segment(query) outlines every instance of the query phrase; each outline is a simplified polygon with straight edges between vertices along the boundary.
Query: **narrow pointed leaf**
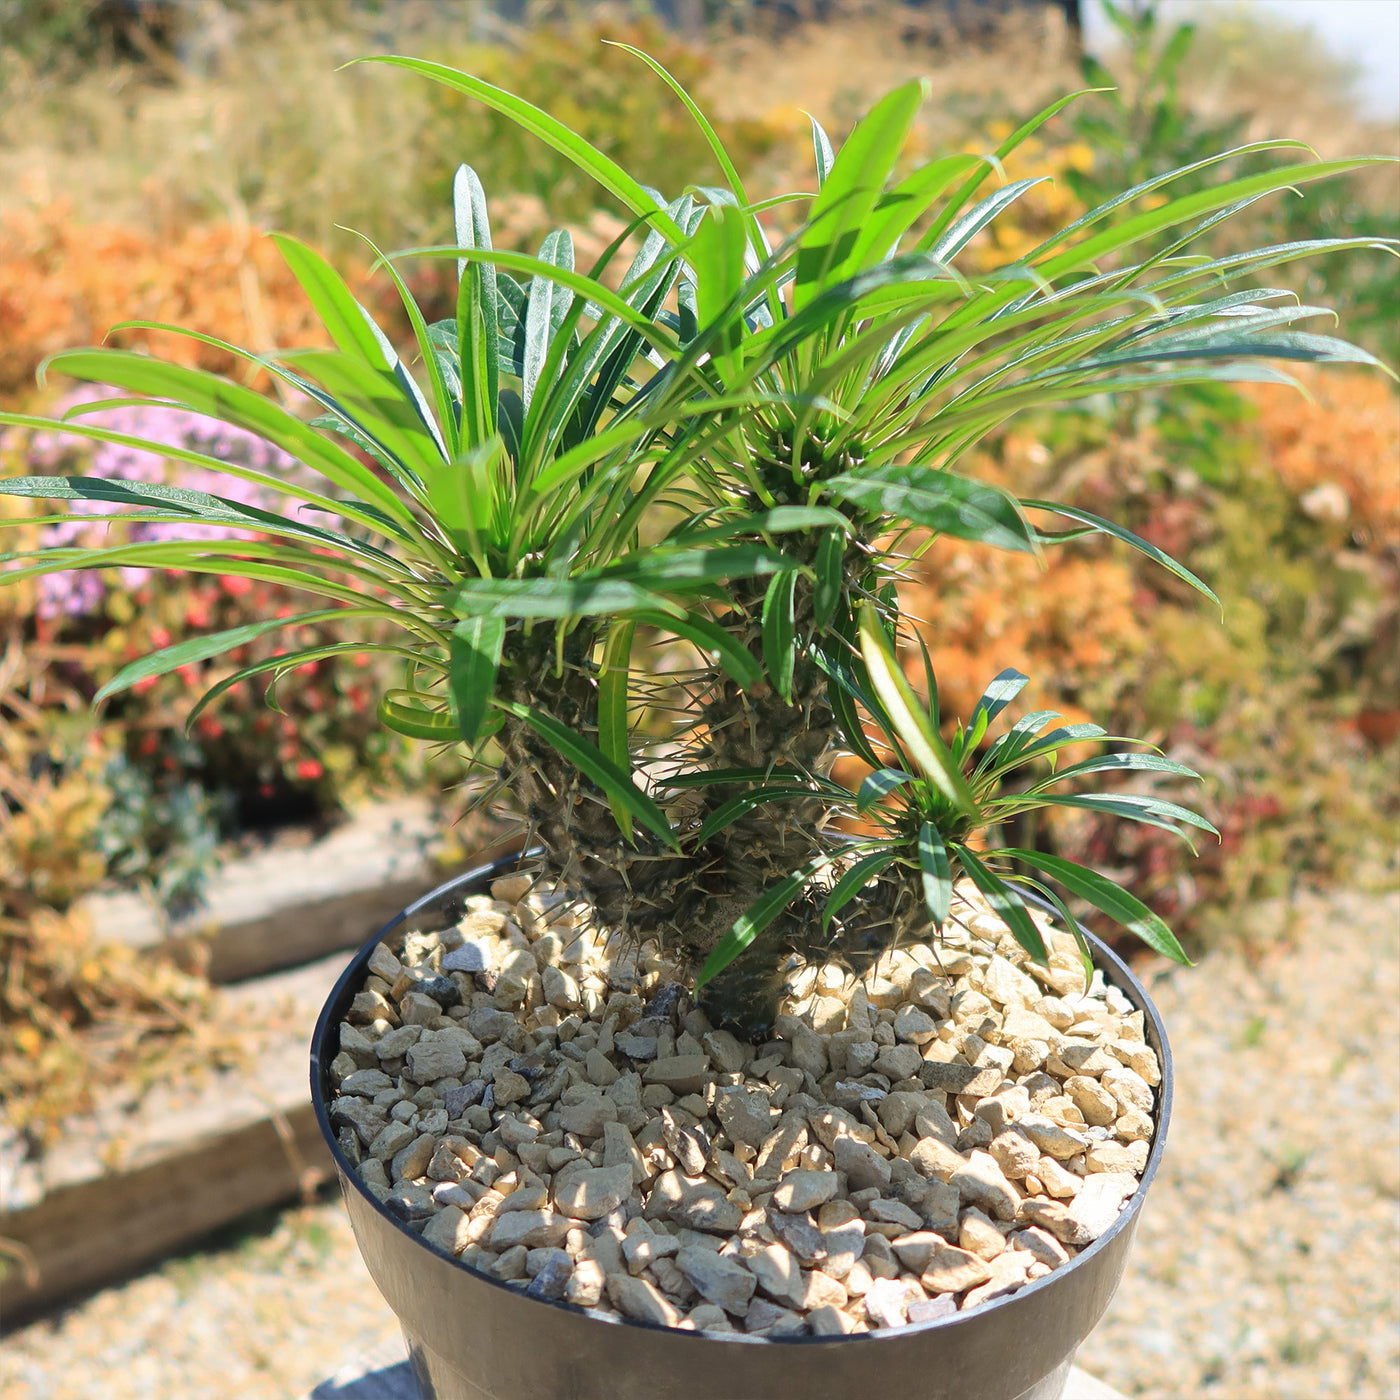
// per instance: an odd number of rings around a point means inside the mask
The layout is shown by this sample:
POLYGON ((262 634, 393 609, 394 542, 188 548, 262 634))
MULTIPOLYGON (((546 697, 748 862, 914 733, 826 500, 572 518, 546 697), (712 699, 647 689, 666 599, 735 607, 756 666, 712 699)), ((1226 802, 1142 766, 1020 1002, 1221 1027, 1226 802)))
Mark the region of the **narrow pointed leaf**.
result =
POLYGON ((940 833, 932 823, 926 822, 920 826, 917 842, 923 895, 934 929, 940 932, 950 913, 953 885, 947 849, 940 833))
POLYGON ((766 593, 762 613, 762 641, 765 663, 772 685, 785 702, 791 703, 796 644, 794 606, 797 570, 786 570, 774 575, 766 593))
MULTIPOLYGON (((630 774, 631 766, 628 719, 628 688, 631 652, 636 623, 631 619, 619 619, 611 625, 605 645, 602 666, 598 681, 598 735, 600 752, 621 771, 630 774)), ((627 840, 632 839, 632 817, 625 803, 609 797, 614 817, 627 840)))
POLYGON ((863 779, 857 794, 857 812, 863 815, 890 792, 913 780, 911 775, 898 769, 890 768, 880 768, 863 779))
POLYGON ((877 851, 860 859, 848 868, 833 887, 824 904, 822 918, 822 927, 824 931, 836 915, 857 896, 870 880, 894 863, 897 857, 892 851, 877 851))
POLYGON ((506 628, 504 619, 497 617, 474 616, 459 620, 453 629, 449 649, 448 693, 461 737, 469 746, 477 743, 494 694, 506 628))
POLYGON ((1138 899, 1101 874, 1060 857, 1036 851, 1008 848, 998 853, 1005 857, 1018 860, 1042 872, 1110 917, 1157 952, 1183 965, 1191 965, 1191 961, 1165 922, 1138 899))
POLYGON ((813 876, 827 861, 828 857, 819 857, 810 861, 765 893, 734 924, 706 960, 693 986, 698 991, 726 967, 798 897, 813 876))
MULTIPOLYGON (((952 850, 976 887, 983 894, 992 910, 1007 926, 1018 943, 1038 963, 1048 966, 1048 954, 1041 934, 1019 893, 990 869, 966 845, 954 844, 952 850)), ((998 851, 999 856, 1012 853, 998 851)))

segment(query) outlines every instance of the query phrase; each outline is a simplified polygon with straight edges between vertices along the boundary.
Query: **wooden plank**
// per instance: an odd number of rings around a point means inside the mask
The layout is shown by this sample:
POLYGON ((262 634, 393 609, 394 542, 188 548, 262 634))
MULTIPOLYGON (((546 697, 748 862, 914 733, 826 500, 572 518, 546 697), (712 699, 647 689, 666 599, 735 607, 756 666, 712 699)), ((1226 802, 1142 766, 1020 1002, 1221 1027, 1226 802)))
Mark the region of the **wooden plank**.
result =
POLYGON ((245 983, 224 993, 222 1015, 249 1026, 246 1063, 187 1082, 157 1086, 133 1113, 113 1109, 78 1124, 43 1158, 37 1199, 0 1202, 0 1240, 10 1240, 32 1259, 37 1279, 12 1266, 0 1282, 0 1319, 7 1328, 65 1299, 134 1272, 257 1209, 292 1201, 313 1191, 334 1173, 308 1098, 308 1046, 315 1017, 349 956, 342 953, 306 967, 245 983))
MULTIPOLYGON (((207 975, 220 986, 304 964, 336 950, 357 946, 405 907, 456 872, 438 865, 429 854, 439 835, 430 804, 424 799, 406 798, 373 806, 322 838, 298 845, 285 842, 230 862, 211 879, 203 909, 171 923, 143 895, 126 891, 86 897, 78 906, 92 922, 95 938, 153 950, 197 942, 208 949, 207 975)), ((467 846, 486 846, 500 835, 500 829, 478 816, 467 846)), ((499 841, 469 864, 505 853, 499 841)))

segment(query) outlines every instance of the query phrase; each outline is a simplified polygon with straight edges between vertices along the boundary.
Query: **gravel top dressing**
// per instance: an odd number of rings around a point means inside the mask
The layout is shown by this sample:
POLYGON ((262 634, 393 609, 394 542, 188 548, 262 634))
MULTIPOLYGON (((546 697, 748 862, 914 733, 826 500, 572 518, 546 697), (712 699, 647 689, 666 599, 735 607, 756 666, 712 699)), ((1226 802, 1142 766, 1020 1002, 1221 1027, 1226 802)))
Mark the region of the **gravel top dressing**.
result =
POLYGON ((1004 1296, 1060 1266, 1111 1226, 1146 1165, 1159 1064, 1144 1040, 1143 1015, 1096 973, 1088 987, 1075 938, 1043 921, 1051 965, 1035 967, 970 884, 961 885, 950 938, 885 954, 859 982, 833 964, 806 972, 764 1044, 745 1044, 689 1006, 655 949, 624 950, 513 875, 496 881, 453 930, 407 934, 399 957, 382 944, 341 1028, 330 1116, 364 1186, 429 1245, 532 1295, 666 1326, 765 1336, 842 1334, 922 1322, 1004 1296))
MULTIPOLYGON (((1260 962, 1214 952, 1195 969, 1148 979, 1172 1040, 1178 1085, 1171 1142, 1143 1212, 1127 1274, 1110 1311, 1080 1352, 1080 1364, 1130 1396, 1155 1400, 1389 1400, 1400 1392, 1400 1302, 1393 1283, 1400 1242, 1400 896, 1338 892, 1273 907, 1270 933, 1288 933, 1260 962), (1338 957, 1338 939, 1347 940, 1355 956, 1338 957)), ((0 1392, 15 1400, 286 1400, 311 1388, 352 1355, 398 1331, 363 1267, 338 1198, 286 1211, 236 1244, 186 1256, 0 1341, 0 1392)))

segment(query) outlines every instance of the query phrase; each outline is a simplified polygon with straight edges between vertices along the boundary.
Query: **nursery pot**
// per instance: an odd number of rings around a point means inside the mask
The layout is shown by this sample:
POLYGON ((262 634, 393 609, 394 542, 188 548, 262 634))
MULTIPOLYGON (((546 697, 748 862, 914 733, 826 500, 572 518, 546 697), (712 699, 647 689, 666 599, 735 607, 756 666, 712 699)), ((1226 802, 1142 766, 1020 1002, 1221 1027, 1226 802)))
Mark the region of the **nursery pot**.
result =
POLYGON ((381 938, 398 947, 406 931, 446 929, 463 917, 465 898, 486 892, 492 880, 515 869, 514 857, 467 872, 414 903, 364 945, 338 982, 320 1016, 311 1049, 311 1091, 318 1120, 337 1167, 350 1219, 369 1273, 400 1321, 424 1400, 887 1400, 1060 1400, 1076 1349, 1101 1318, 1116 1290, 1146 1193, 1161 1159, 1172 1097, 1172 1067, 1165 1032, 1147 993, 1121 959, 1091 936, 1096 964, 1145 1016, 1147 1040, 1161 1062, 1156 1132, 1141 1183, 1109 1230, 1069 1262, 1009 1296, 936 1321, 844 1337, 761 1338, 713 1336, 614 1319, 576 1306, 535 1300, 428 1247, 365 1189, 339 1148, 328 1117, 330 1064, 337 1052, 337 1028, 366 975, 366 963, 381 938))

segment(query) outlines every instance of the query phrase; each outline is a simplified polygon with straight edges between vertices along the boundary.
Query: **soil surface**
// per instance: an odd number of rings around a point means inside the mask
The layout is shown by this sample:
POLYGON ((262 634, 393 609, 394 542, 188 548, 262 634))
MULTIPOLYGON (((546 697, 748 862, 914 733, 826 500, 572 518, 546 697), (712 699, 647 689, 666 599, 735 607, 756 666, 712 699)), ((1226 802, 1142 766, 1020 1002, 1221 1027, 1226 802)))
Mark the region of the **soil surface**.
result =
MULTIPOLYGON (((1108 1315, 1080 1352, 1080 1365, 1128 1395, 1173 1400, 1393 1400, 1400 1395, 1400 1300, 1394 1285, 1400 1250, 1400 894, 1309 896, 1272 912, 1275 939, 1260 959, 1216 952, 1194 969, 1148 977, 1176 1056, 1176 1105, 1165 1162, 1147 1202, 1125 1281, 1108 1315)), ((338 1200, 329 1199, 262 1218, 196 1252, 12 1334, 0 1342, 0 1393, 15 1400, 285 1400, 314 1386, 352 1354, 393 1334, 396 1326, 362 1268, 338 1200)))

